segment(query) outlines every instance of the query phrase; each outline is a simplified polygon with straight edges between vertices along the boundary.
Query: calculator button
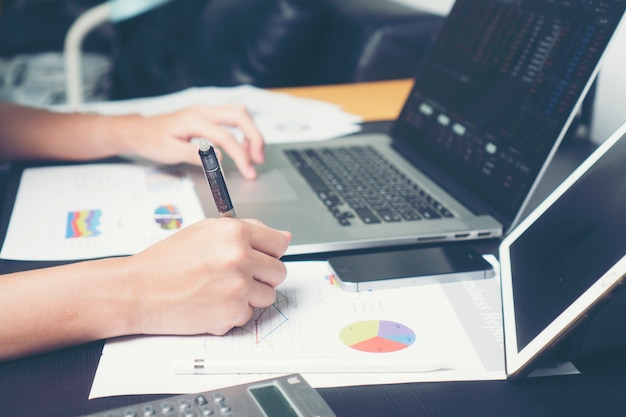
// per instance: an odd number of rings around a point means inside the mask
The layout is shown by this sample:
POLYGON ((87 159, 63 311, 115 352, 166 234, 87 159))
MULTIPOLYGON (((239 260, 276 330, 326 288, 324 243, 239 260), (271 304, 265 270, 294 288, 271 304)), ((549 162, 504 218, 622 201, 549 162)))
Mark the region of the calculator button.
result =
POLYGON ((211 396, 211 397, 214 403, 216 403, 216 404, 224 401, 225 399, 225 397, 220 393, 216 393, 211 396))
POLYGON ((208 402, 205 396, 201 395, 197 395, 194 400, 195 404, 199 406, 203 405, 208 404, 208 402))
POLYGON ((170 413, 174 410, 172 405, 168 402, 164 402, 160 404, 161 413, 164 414, 170 413))
POLYGON ((208 405, 200 405, 199 408, 201 415, 207 417, 205 416, 210 416, 214 415, 214 410, 208 405))
POLYGON ((142 412, 144 417, 148 417, 155 416, 156 414, 156 410, 150 405, 146 405, 142 408, 142 412))
POLYGON ((181 412, 187 410, 191 409, 191 404, 187 399, 183 399, 179 401, 179 409, 181 412))
POLYGON ((135 410, 133 409, 126 409, 128 410, 124 410, 124 411, 122 414, 123 417, 137 417, 137 414, 135 410))

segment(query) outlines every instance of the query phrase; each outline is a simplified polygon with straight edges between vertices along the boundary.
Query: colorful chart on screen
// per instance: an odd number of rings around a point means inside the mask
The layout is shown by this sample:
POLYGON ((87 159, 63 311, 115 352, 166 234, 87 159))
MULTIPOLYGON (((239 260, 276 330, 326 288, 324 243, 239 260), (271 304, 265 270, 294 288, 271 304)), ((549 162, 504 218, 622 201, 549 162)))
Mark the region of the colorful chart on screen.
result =
POLYGON ((415 339, 415 333, 409 327, 397 322, 381 320, 369 320, 367 321, 355 322, 343 328, 339 335, 340 340, 347 346, 360 351, 375 353, 381 353, 392 352, 404 349, 414 343, 415 339))
POLYGON ((167 230, 173 230, 180 229, 182 225, 183 221, 182 217, 177 207, 170 205, 164 205, 157 208, 154 213, 156 222, 162 229, 167 230))

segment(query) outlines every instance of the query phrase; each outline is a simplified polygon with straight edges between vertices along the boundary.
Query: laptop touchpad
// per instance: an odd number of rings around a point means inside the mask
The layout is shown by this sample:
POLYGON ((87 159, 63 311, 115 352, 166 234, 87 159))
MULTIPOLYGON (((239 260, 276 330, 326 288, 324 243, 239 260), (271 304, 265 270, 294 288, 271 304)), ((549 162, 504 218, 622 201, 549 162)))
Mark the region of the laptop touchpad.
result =
POLYGON ((258 177, 254 180, 247 180, 238 175, 225 178, 230 191, 230 195, 235 206, 239 203, 243 204, 268 201, 275 201, 297 199, 297 194, 289 184, 282 173, 279 170, 273 169, 269 171, 260 172, 258 177))

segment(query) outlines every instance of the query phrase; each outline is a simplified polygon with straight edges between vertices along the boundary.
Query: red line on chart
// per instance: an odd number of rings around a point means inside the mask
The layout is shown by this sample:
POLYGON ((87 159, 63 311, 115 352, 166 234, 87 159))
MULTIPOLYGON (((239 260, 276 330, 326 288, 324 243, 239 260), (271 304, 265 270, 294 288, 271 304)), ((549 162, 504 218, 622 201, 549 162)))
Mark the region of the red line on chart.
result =
POLYGON ((288 299, 282 293, 277 293, 278 300, 272 305, 268 307, 256 310, 255 315, 251 321, 253 327, 249 330, 244 328, 242 329, 255 337, 255 344, 259 344, 269 337, 281 327, 289 321, 289 319, 279 307, 279 304, 288 302, 288 299), (263 332, 262 326, 263 328, 264 323, 269 323, 265 325, 267 326, 277 319, 272 320, 271 314, 277 312, 279 323, 270 328, 268 332, 263 332))

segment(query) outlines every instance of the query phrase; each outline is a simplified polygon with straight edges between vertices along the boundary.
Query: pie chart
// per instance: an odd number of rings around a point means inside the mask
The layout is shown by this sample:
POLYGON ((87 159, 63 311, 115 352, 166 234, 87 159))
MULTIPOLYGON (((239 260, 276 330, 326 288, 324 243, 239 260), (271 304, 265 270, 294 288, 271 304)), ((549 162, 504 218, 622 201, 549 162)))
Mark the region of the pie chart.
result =
POLYGON ((175 230, 181 228, 183 221, 182 217, 177 207, 170 205, 164 205, 157 208, 154 213, 156 223, 164 230, 175 230))
POLYGON ((367 320, 353 323, 345 327, 340 331, 339 338, 347 346, 356 350, 373 353, 383 353, 392 352, 404 349, 414 343, 416 337, 414 332, 408 327, 398 322, 382 320, 367 320))

